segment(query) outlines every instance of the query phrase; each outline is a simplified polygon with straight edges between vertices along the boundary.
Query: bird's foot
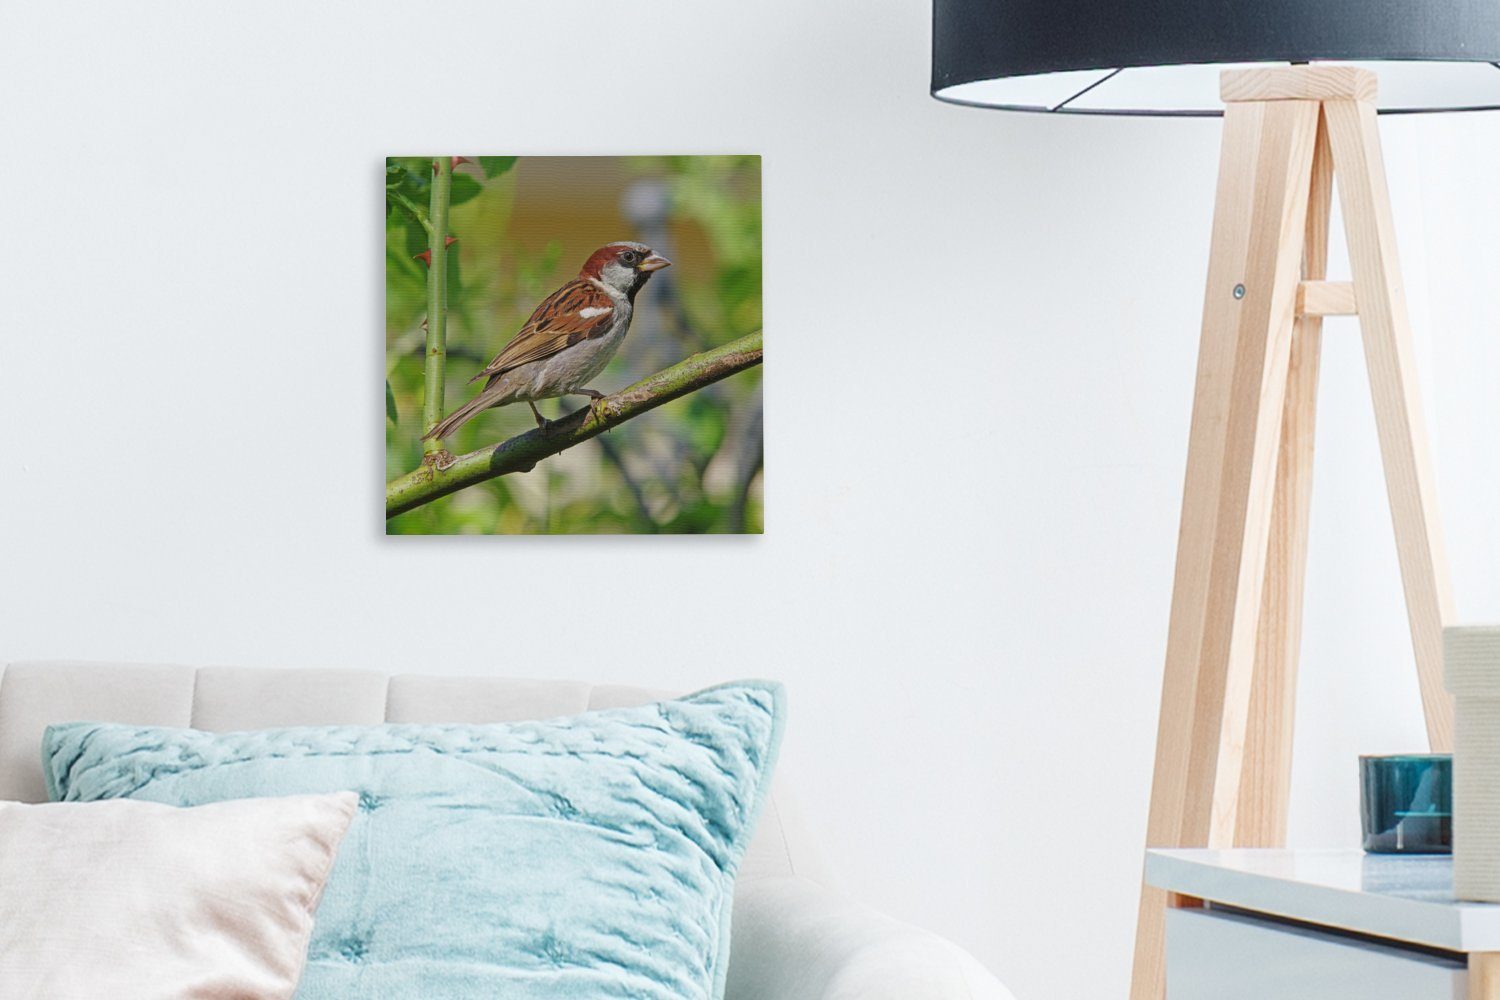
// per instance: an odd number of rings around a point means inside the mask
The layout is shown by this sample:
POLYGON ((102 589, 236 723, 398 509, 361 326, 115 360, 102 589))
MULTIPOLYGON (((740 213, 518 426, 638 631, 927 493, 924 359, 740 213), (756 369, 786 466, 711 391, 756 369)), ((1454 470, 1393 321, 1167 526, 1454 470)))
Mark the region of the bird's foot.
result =
POLYGON ((579 388, 572 390, 573 394, 584 395, 590 398, 589 412, 595 422, 603 422, 608 414, 607 408, 603 404, 606 394, 591 388, 579 388))

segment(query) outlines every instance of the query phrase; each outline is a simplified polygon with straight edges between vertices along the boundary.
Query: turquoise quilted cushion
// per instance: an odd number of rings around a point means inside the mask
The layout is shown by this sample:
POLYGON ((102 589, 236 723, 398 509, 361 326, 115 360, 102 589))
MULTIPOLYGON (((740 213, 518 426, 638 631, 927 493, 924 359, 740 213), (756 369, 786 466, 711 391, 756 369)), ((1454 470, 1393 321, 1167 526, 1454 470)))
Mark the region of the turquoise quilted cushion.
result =
POLYGON ((302 728, 226 734, 75 722, 49 728, 43 745, 51 797, 75 802, 128 796, 184 806, 247 797, 355 790, 361 809, 347 834, 317 915, 300 1000, 503 997, 509 1000, 676 1000, 723 997, 733 881, 765 796, 782 729, 783 695, 779 685, 745 681, 650 706, 590 713, 571 718, 511 724, 302 728))

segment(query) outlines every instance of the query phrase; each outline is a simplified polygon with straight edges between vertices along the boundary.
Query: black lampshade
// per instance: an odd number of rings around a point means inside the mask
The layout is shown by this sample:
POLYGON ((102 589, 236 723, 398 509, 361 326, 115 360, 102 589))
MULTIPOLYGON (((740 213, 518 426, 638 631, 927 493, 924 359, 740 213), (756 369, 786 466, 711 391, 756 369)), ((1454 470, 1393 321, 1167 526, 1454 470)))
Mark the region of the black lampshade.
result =
POLYGON ((933 95, 950 102, 1017 110, 1109 114, 1219 115, 1218 70, 1246 64, 1338 61, 1369 65, 1380 77, 1379 109, 1384 113, 1500 109, 1500 0, 934 0, 933 95))

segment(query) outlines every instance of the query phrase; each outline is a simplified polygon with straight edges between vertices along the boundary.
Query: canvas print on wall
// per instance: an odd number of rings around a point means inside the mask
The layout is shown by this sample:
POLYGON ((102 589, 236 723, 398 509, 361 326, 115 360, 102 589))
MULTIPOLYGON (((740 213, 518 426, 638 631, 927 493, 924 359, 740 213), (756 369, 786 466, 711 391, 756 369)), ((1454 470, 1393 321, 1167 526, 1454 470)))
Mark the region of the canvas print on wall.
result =
POLYGON ((760 533, 763 529, 761 176, 756 156, 594 157, 437 156, 387 159, 385 205, 387 534, 760 533))

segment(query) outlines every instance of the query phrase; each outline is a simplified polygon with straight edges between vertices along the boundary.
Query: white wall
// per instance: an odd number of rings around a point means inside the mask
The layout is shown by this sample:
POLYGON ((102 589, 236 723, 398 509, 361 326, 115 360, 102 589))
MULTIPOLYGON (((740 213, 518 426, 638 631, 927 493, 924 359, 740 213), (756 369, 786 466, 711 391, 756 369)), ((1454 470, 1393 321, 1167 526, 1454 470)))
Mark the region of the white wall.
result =
MULTIPOLYGON (((1009 981, 1022 1000, 1122 995, 1128 968, 1217 150, 1215 122, 1049 120, 952 108, 927 98, 927 2, 443 3, 300 4, 10 3, 0 10, 0 658, 77 657, 581 677, 689 687, 736 675, 776 675, 790 684, 794 713, 785 760, 848 887, 872 903, 956 938, 1009 981), (471 152, 760 151, 765 161, 769 533, 762 539, 386 539, 381 532, 381 157, 437 149, 471 152)), ((1330 324, 1293 830, 1298 844, 1353 844, 1356 752, 1417 747, 1421 728, 1357 334, 1330 324)), ((1500 618, 1496 377, 1500 118, 1390 122, 1387 133, 1462 614, 1500 618)))

